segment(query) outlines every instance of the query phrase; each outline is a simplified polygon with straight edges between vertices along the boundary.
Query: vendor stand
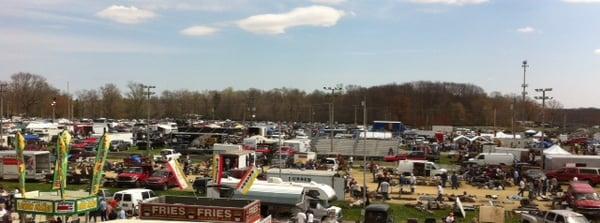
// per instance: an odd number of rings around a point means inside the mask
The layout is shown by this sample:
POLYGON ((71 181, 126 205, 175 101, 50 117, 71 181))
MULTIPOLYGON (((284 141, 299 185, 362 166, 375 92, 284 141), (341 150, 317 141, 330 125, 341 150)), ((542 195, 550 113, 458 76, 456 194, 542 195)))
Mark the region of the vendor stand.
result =
POLYGON ((65 219, 71 216, 85 214, 87 215, 98 208, 98 197, 94 195, 89 195, 89 192, 79 191, 65 191, 65 194, 62 199, 60 195, 57 191, 53 192, 45 192, 33 191, 25 193, 25 198, 20 196, 15 198, 16 205, 14 210, 21 215, 19 216, 24 216, 28 214, 51 216, 59 216, 65 219))

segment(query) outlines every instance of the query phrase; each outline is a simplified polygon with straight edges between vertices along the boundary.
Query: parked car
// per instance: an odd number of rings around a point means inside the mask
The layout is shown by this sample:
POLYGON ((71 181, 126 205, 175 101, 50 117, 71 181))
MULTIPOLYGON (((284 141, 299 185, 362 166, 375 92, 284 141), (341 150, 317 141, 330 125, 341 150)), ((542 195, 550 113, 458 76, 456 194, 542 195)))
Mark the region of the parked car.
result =
POLYGON ((385 204, 371 204, 365 208, 362 218, 362 222, 365 223, 393 223, 394 221, 392 210, 389 205, 385 204))
POLYGON ((576 176, 579 181, 586 181, 594 187, 598 184, 600 184, 600 168, 582 167, 574 167, 572 168, 563 168, 556 170, 547 172, 546 175, 549 179, 555 178, 559 181, 572 181, 576 176))
POLYGON ((600 215, 600 198, 595 190, 588 183, 582 182, 571 182, 568 189, 563 198, 570 208, 577 212, 585 215, 598 216, 600 215))
POLYGON ((546 212, 538 211, 527 213, 521 213, 521 222, 524 223, 589 223, 588 219, 583 215, 579 213, 568 210, 551 210, 546 212))
POLYGON ((130 216, 138 214, 139 210, 139 204, 143 201, 157 196, 152 190, 148 189, 127 189, 129 190, 118 191, 113 195, 113 199, 118 200, 119 204, 130 216))
POLYGON ((118 151, 129 150, 131 146, 131 143, 123 140, 112 140, 110 144, 110 150, 113 151, 118 151))

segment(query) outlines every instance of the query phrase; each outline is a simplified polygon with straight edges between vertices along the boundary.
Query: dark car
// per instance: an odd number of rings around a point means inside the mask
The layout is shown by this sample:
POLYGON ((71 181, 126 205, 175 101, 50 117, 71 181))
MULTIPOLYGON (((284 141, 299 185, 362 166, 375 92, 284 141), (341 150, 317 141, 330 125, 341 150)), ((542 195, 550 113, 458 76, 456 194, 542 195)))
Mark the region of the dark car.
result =
POLYGON ((131 143, 123 140, 112 140, 110 144, 110 150, 113 151, 118 151, 129 150, 131 146, 131 143))
POLYGON ((371 204, 365 208, 363 219, 363 223, 392 223, 394 222, 392 210, 389 205, 385 204, 371 204))

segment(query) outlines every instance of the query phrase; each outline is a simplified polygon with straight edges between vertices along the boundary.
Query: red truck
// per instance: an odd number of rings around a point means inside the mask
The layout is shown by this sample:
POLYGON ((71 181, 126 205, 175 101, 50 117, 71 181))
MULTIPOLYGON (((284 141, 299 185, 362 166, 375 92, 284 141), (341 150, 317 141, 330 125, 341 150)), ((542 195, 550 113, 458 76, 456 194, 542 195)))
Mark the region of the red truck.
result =
POLYGON ((145 184, 147 179, 152 175, 152 166, 144 165, 140 166, 133 166, 129 167, 117 176, 116 185, 119 187, 127 185, 130 186, 134 186, 138 188, 145 184))
POLYGON ((145 184, 147 188, 154 189, 158 189, 167 190, 171 187, 174 187, 178 185, 177 179, 176 178, 172 171, 166 170, 158 170, 160 171, 155 171, 152 175, 145 180, 145 184))
POLYGON ((572 181, 576 177, 580 181, 587 181, 590 185, 595 186, 600 184, 600 168, 586 167, 571 167, 569 168, 563 168, 556 170, 547 172, 546 175, 548 179, 556 178, 559 181, 572 181))
POLYGON ((584 182, 571 182, 567 191, 564 196, 563 200, 568 204, 570 208, 579 213, 586 215, 591 215, 596 216, 600 215, 600 198, 592 186, 584 182))

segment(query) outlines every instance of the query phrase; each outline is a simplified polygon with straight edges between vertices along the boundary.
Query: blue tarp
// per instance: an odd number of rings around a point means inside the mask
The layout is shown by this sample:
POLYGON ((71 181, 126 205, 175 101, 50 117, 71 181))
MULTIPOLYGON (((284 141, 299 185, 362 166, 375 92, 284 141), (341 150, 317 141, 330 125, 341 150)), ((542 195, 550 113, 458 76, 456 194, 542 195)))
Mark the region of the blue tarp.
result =
POLYGON ((28 142, 34 141, 35 142, 40 141, 40 140, 39 136, 35 135, 31 135, 27 134, 26 136, 25 134, 25 140, 28 142))

